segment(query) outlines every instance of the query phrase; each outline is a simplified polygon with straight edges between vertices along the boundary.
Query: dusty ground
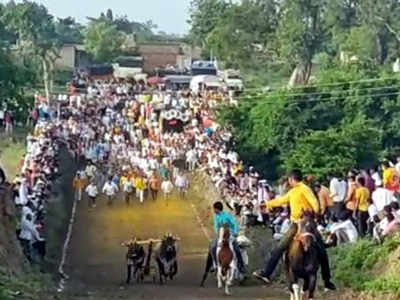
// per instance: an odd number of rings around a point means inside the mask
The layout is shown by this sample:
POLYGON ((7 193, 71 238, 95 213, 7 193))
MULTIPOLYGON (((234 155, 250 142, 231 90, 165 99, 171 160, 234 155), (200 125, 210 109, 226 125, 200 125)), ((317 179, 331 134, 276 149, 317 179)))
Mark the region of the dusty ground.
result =
MULTIPOLYGON (((128 207, 118 198, 112 207, 108 207, 103 199, 99 199, 97 208, 89 211, 86 199, 80 202, 67 262, 66 271, 71 276, 66 293, 67 299, 226 299, 222 292, 216 288, 215 278, 210 277, 204 289, 198 287, 203 272, 208 241, 205 234, 201 229, 190 202, 174 197, 167 204, 162 198, 154 202, 148 198, 143 205, 137 201, 128 207), (167 232, 177 234, 181 238, 179 254, 179 273, 176 279, 163 286, 152 283, 152 279, 148 278, 144 284, 127 286, 123 283, 125 278, 125 249, 120 246, 121 242, 133 236, 137 236, 144 239, 160 237, 167 232)), ((247 286, 233 287, 234 299, 288 299, 287 295, 270 287, 266 288, 255 282, 250 282, 247 286)), ((192 197, 191 200, 197 204, 202 199, 192 197)))

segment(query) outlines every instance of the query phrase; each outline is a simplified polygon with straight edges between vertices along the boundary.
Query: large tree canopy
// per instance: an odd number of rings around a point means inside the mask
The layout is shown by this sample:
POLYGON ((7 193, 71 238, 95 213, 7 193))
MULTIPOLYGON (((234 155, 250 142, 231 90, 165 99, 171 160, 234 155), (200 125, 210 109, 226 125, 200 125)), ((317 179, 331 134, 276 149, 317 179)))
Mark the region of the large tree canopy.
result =
POLYGON ((50 14, 45 6, 26 0, 21 3, 16 4, 11 1, 5 8, 2 15, 1 20, 6 24, 6 28, 16 33, 18 49, 26 54, 31 55, 40 59, 42 66, 43 81, 47 98, 49 99, 53 81, 54 65, 55 61, 58 57, 59 50, 62 44, 56 31, 54 17, 50 14))
POLYGON ((109 62, 120 54, 121 47, 125 39, 124 34, 120 31, 118 31, 117 26, 109 23, 109 22, 95 20, 90 22, 85 32, 85 46, 87 51, 93 56, 96 61, 103 62, 109 62))

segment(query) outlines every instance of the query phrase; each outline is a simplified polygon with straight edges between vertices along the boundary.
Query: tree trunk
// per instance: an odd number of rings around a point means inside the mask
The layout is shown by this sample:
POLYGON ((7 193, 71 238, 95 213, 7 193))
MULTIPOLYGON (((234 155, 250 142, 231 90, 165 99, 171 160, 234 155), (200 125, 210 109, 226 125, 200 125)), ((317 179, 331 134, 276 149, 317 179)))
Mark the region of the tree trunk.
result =
POLYGON ((303 62, 298 64, 294 70, 288 84, 289 87, 293 87, 301 85, 307 85, 309 81, 311 75, 312 67, 312 63, 313 62, 309 61, 307 62, 303 62))
POLYGON ((45 58, 42 58, 43 74, 43 80, 45 89, 46 99, 48 101, 50 101, 50 95, 49 78, 49 68, 48 63, 45 58))
POLYGON ((48 76, 49 76, 48 80, 49 84, 49 89, 50 93, 53 93, 54 91, 54 62, 52 61, 50 62, 49 63, 49 71, 48 76))

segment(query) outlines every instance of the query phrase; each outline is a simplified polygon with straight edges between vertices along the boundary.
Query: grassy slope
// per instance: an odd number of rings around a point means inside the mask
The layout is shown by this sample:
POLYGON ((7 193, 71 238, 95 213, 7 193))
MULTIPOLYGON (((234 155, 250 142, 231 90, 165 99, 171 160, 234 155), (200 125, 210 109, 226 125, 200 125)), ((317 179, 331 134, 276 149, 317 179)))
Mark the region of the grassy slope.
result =
POLYGON ((12 137, 6 137, 0 136, 0 163, 4 168, 10 182, 13 180, 18 171, 18 165, 23 156, 25 152, 25 143, 26 129, 17 129, 12 137))
POLYGON ((353 245, 338 247, 330 250, 331 263, 334 268, 333 272, 336 281, 340 283, 343 287, 349 288, 358 291, 377 296, 385 295, 385 299, 389 299, 392 297, 399 299, 400 295, 400 276, 398 272, 400 264, 399 262, 400 250, 400 234, 386 240, 382 245, 376 245, 372 242, 368 240, 362 240, 353 245))
MULTIPOLYGON (((46 232, 47 242, 47 262, 44 269, 54 271, 54 267, 59 258, 61 244, 59 240, 59 236, 65 236, 65 228, 68 223, 68 212, 70 211, 71 201, 68 201, 71 194, 69 187, 72 180, 71 177, 74 171, 74 164, 66 164, 63 167, 62 173, 66 175, 61 179, 62 184, 56 188, 54 201, 50 202, 48 210, 52 212, 51 217, 47 219, 47 227, 51 229, 46 232), (60 197, 62 195, 66 197, 60 197)), ((0 300, 17 299, 29 299, 40 300, 54 299, 54 289, 55 285, 54 278, 49 274, 43 274, 36 268, 32 268, 26 267, 24 274, 18 277, 13 274, 12 270, 0 270, 0 300)), ((26 130, 17 130, 12 138, 4 138, 0 139, 0 163, 4 168, 10 182, 18 172, 18 165, 25 151, 25 142, 26 130)), ((65 163, 69 158, 65 152, 61 158, 65 163)), ((15 226, 15 221, 9 226, 15 226)))

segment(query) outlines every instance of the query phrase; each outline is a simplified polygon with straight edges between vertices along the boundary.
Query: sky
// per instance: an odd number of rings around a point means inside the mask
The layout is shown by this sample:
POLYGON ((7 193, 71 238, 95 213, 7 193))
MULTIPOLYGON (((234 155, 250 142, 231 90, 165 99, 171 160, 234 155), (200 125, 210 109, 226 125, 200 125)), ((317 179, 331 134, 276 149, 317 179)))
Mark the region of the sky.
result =
MULTIPOLYGON (((170 33, 183 34, 188 31, 188 27, 187 20, 189 15, 189 11, 190 0, 34 0, 44 5, 48 8, 50 13, 57 17, 64 17, 73 16, 78 22, 86 23, 86 16, 99 16, 101 12, 105 12, 109 8, 113 9, 114 16, 119 15, 127 15, 129 19, 141 22, 151 20, 158 25, 158 29, 170 33)), ((0 2, 6 3, 8 0, 0 0, 0 2)))

